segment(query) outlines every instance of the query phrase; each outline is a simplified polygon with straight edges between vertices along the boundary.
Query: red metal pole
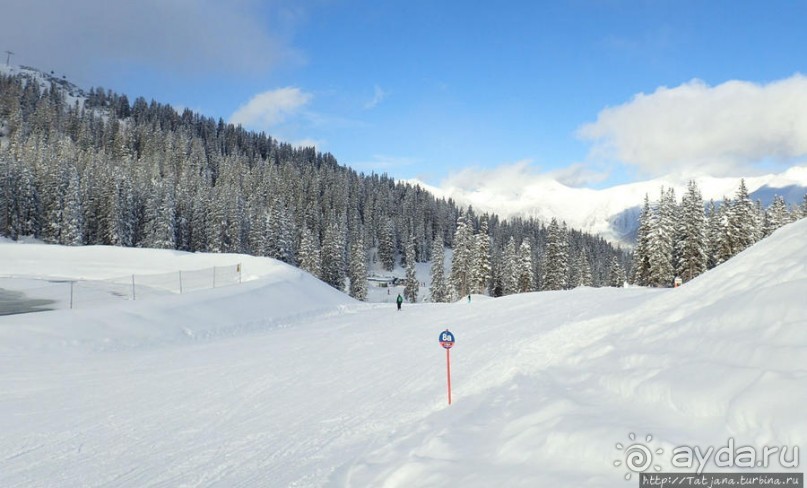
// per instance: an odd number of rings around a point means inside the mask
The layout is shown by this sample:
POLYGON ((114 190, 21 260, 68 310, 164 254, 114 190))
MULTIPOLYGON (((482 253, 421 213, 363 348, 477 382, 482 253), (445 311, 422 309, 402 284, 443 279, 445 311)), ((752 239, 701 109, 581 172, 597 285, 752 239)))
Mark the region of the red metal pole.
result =
POLYGON ((446 349, 447 365, 447 377, 448 399, 448 404, 451 405, 451 386, 450 363, 450 349, 446 349))

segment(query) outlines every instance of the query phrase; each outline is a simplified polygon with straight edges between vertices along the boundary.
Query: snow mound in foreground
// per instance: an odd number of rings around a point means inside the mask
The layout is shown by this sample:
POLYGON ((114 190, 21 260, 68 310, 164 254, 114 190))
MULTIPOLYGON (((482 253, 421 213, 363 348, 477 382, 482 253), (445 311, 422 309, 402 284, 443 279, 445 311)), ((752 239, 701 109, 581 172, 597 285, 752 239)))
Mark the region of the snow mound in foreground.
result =
MULTIPOLYGON (((726 263, 678 289, 607 288, 535 293, 449 304, 405 304, 399 313, 393 304, 359 304, 298 270, 283 266, 261 279, 239 286, 82 311, 60 311, 0 318, 0 485, 231 486, 461 487, 542 486, 625 487, 625 452, 614 447, 631 443, 628 433, 665 452, 652 462, 669 471, 671 449, 682 445, 720 448, 733 438, 737 446, 804 446, 807 437, 807 321, 803 299, 807 294, 807 220, 790 225, 726 263), (446 354, 436 339, 446 327, 456 335, 451 355, 453 405, 446 402, 446 354)), ((767 472, 783 471, 774 461, 767 472)))
MULTIPOLYGON (((617 442, 630 446, 629 433, 636 433, 640 443, 651 433, 650 448, 662 448, 667 455, 656 455, 654 462, 666 471, 677 470, 671 464, 671 451, 680 445, 721 448, 734 439, 737 446, 790 446, 788 457, 807 442, 807 309, 804 304, 807 286, 807 219, 786 227, 726 263, 678 289, 652 290, 585 290, 517 296, 495 301, 502 307, 490 316, 508 325, 490 329, 484 342, 504 342, 498 361, 490 358, 474 379, 495 378, 485 388, 432 417, 407 436, 375 450, 345 471, 346 486, 624 486, 625 453, 614 448, 617 442), (536 314, 531 325, 520 315, 505 315, 505 307, 536 314), (622 468, 613 467, 618 459, 622 468)), ((774 462, 768 472, 784 471, 774 462)), ((716 471, 713 463, 705 471, 716 471)))

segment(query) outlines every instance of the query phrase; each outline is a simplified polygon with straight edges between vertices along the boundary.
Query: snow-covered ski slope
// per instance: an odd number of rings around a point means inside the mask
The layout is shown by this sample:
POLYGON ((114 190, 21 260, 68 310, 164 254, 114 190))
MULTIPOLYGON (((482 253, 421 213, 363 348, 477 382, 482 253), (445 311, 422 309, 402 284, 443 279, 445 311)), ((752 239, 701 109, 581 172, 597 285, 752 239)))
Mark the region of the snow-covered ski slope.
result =
MULTIPOLYGON (((261 277, 242 285, 84 310, 65 310, 0 317, 0 486, 236 486, 461 487, 636 486, 636 476, 625 482, 626 467, 613 465, 625 455, 614 445, 629 443, 628 434, 653 435, 651 446, 669 452, 678 445, 722 447, 732 437, 739 446, 807 446, 807 219, 785 227, 761 243, 679 289, 581 289, 448 304, 407 304, 397 313, 393 305, 357 303, 298 270, 276 263, 261 277), (451 352, 453 405, 446 405, 445 351, 438 345, 438 333, 448 327, 458 338, 451 352)), ((656 455, 654 463, 668 468, 668 455, 656 455)))

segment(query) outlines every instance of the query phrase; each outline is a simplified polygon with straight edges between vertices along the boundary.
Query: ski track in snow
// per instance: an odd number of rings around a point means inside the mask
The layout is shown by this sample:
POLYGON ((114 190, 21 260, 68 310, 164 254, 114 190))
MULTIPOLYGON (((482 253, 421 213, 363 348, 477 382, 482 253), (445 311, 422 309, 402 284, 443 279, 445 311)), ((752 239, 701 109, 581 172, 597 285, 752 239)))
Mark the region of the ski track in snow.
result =
POLYGON ((358 303, 295 270, 280 266, 266 277, 237 287, 85 310, 43 312, 0 319, 0 486, 268 486, 272 487, 625 486, 624 472, 612 464, 622 454, 613 447, 630 433, 653 434, 655 444, 668 452, 677 445, 723 446, 729 437, 754 445, 806 445, 807 425, 807 315, 803 300, 807 293, 807 220, 780 229, 774 236, 679 289, 587 289, 529 294, 451 304, 405 304, 401 313, 391 304, 358 303), (446 405, 445 353, 436 336, 447 327, 458 337, 451 351, 454 405, 446 405))

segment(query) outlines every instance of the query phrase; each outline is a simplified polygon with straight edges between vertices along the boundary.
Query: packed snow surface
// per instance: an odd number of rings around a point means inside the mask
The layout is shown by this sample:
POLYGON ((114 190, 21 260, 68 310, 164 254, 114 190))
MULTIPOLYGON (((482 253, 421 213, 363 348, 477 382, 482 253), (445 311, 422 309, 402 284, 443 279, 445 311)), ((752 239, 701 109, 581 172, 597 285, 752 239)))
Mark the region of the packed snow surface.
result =
MULTIPOLYGON (((666 453, 652 459, 667 471, 674 446, 722 447, 732 438, 738 445, 807 447, 807 219, 790 225, 716 269, 677 289, 608 288, 536 293, 447 304, 405 304, 399 313, 391 303, 358 303, 303 272, 271 260, 255 261, 253 278, 240 285, 137 301, 121 301, 90 309, 62 310, 0 317, 0 486, 194 486, 345 487, 635 486, 636 476, 625 482, 625 453, 614 446, 630 443, 629 433, 666 453), (450 352, 454 404, 446 404, 446 352, 438 343, 438 334, 448 327, 458 340, 450 352)), ((30 254, 25 275, 84 276, 105 259, 105 248, 87 248, 69 262, 55 262, 58 247, 0 243, 3 270, 16 246, 30 254)), ((169 271, 165 251, 132 250, 130 262, 119 262, 116 272, 125 267, 169 271)), ((204 256, 207 264, 232 257, 204 256)))

